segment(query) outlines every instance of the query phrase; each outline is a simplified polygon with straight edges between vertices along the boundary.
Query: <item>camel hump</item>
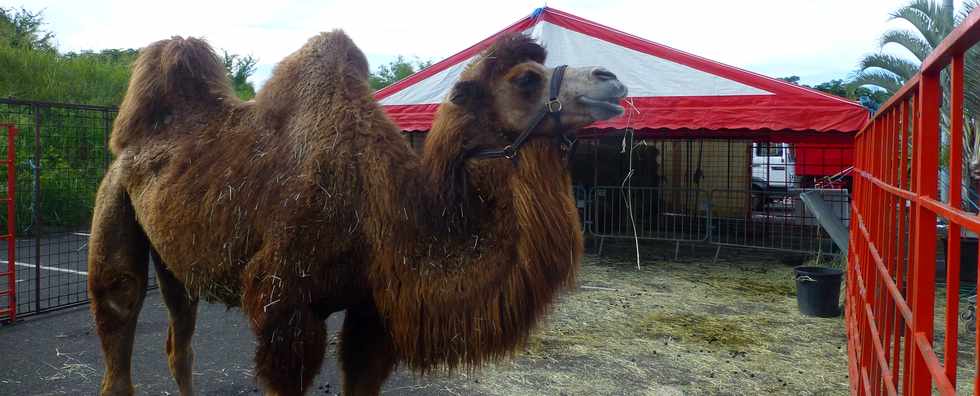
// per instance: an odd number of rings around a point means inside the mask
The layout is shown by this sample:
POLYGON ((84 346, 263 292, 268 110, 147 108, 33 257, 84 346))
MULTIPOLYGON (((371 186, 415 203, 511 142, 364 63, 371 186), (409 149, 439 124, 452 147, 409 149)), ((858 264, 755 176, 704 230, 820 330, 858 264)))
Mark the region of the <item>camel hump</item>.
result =
POLYGON ((321 33, 309 39, 305 45, 279 62, 255 100, 259 111, 263 117, 274 125, 281 125, 289 120, 301 120, 306 118, 297 116, 304 113, 315 112, 325 114, 329 109, 350 108, 351 103, 336 100, 338 92, 344 92, 349 97, 358 97, 368 99, 373 103, 372 92, 368 85, 369 71, 367 59, 363 53, 341 29, 329 32, 321 33))
POLYGON ((142 49, 133 66, 132 73, 127 91, 119 110, 111 137, 110 146, 113 153, 118 154, 123 149, 159 129, 173 116, 179 116, 181 111, 199 111, 223 105, 234 96, 224 66, 209 44, 204 40, 190 37, 186 38, 176 36, 169 39, 157 41, 142 49))

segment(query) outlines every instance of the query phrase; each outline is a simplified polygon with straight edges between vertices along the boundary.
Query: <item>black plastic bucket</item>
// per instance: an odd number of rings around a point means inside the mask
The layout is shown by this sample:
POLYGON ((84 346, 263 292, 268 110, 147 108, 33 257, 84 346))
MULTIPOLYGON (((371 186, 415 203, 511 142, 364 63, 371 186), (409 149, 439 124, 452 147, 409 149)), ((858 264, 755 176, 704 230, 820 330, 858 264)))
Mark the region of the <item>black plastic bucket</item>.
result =
POLYGON ((827 317, 835 317, 840 315, 839 301, 840 295, 840 288, 844 272, 838 269, 823 267, 804 267, 794 267, 796 281, 798 306, 801 313, 806 316, 827 317))

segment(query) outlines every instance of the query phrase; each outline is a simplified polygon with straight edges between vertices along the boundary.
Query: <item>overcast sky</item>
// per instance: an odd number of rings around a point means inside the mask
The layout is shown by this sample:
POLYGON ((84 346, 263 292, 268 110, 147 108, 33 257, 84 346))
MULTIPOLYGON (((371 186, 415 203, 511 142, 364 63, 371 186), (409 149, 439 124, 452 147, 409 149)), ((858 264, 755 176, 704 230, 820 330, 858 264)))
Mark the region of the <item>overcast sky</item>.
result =
POLYGON ((114 48, 137 48, 159 39, 177 35, 205 37, 217 49, 258 57, 260 68, 252 80, 261 86, 278 60, 298 48, 315 33, 338 28, 344 29, 367 55, 373 69, 399 55, 437 61, 463 49, 517 21, 544 4, 623 31, 691 53, 774 77, 800 75, 803 83, 814 84, 851 75, 863 55, 878 51, 878 38, 886 29, 904 27, 902 22, 887 20, 890 12, 907 2, 903 0, 742 0, 618 1, 553 0, 549 1, 499 0, 478 2, 405 0, 394 2, 344 0, 210 1, 60 0, 13 0, 4 5, 44 11, 47 28, 55 33, 60 51, 114 48))

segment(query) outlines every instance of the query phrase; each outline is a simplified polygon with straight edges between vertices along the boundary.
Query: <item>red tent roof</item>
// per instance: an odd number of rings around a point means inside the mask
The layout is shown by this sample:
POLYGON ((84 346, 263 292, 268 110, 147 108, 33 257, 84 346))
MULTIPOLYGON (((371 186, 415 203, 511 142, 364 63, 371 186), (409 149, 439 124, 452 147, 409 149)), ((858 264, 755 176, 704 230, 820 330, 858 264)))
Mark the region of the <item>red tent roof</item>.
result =
POLYGON ((467 64, 473 60, 501 34, 512 32, 524 32, 534 37, 549 50, 547 65, 591 66, 601 65, 613 71, 630 90, 630 110, 626 116, 591 125, 595 130, 632 128, 646 134, 753 135, 775 133, 791 140, 811 140, 851 134, 857 131, 868 118, 868 111, 857 103, 699 57, 610 28, 561 11, 546 7, 460 52, 377 92, 376 96, 392 119, 405 131, 424 131, 430 128, 439 105, 467 64))

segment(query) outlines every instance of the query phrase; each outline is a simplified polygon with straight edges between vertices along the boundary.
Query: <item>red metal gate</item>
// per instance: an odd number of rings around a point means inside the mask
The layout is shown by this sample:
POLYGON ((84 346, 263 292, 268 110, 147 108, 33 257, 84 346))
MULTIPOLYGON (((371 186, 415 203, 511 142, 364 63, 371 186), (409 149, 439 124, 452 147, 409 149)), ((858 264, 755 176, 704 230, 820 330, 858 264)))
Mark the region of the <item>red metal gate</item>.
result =
MULTIPOLYGON (((960 286, 961 231, 969 230, 980 235, 980 217, 962 209, 961 191, 963 139, 964 53, 980 40, 980 14, 979 10, 969 15, 936 49, 923 63, 918 75, 906 83, 859 133, 856 139, 856 165, 852 209, 846 302, 850 382, 852 394, 926 395, 934 392, 945 395, 956 393, 960 286), (941 165, 940 122, 943 107, 948 108, 949 145, 948 166, 949 181, 948 201, 940 198, 937 180, 941 165), (937 238, 940 222, 946 225, 946 275, 945 308, 936 309, 937 238), (943 318, 943 341, 934 346, 936 318, 943 318), (943 106, 943 85, 948 87, 947 106, 943 106), (936 353, 937 346, 948 353, 936 353)), ((975 394, 980 394, 980 381, 975 376, 973 386, 975 394)))
POLYGON ((16 149, 15 145, 16 127, 12 125, 0 125, 0 129, 5 130, 7 139, 7 158, 1 162, 7 166, 7 185, 6 196, 0 197, 0 201, 7 205, 6 217, 7 233, 0 236, 0 240, 6 241, 6 269, 0 268, 0 281, 6 278, 6 282, 0 282, 0 297, 6 296, 4 304, 0 304, 0 319, 5 317, 10 322, 16 321, 16 270, 15 251, 16 247, 15 206, 15 187, 16 183, 15 170, 15 155, 16 149))

